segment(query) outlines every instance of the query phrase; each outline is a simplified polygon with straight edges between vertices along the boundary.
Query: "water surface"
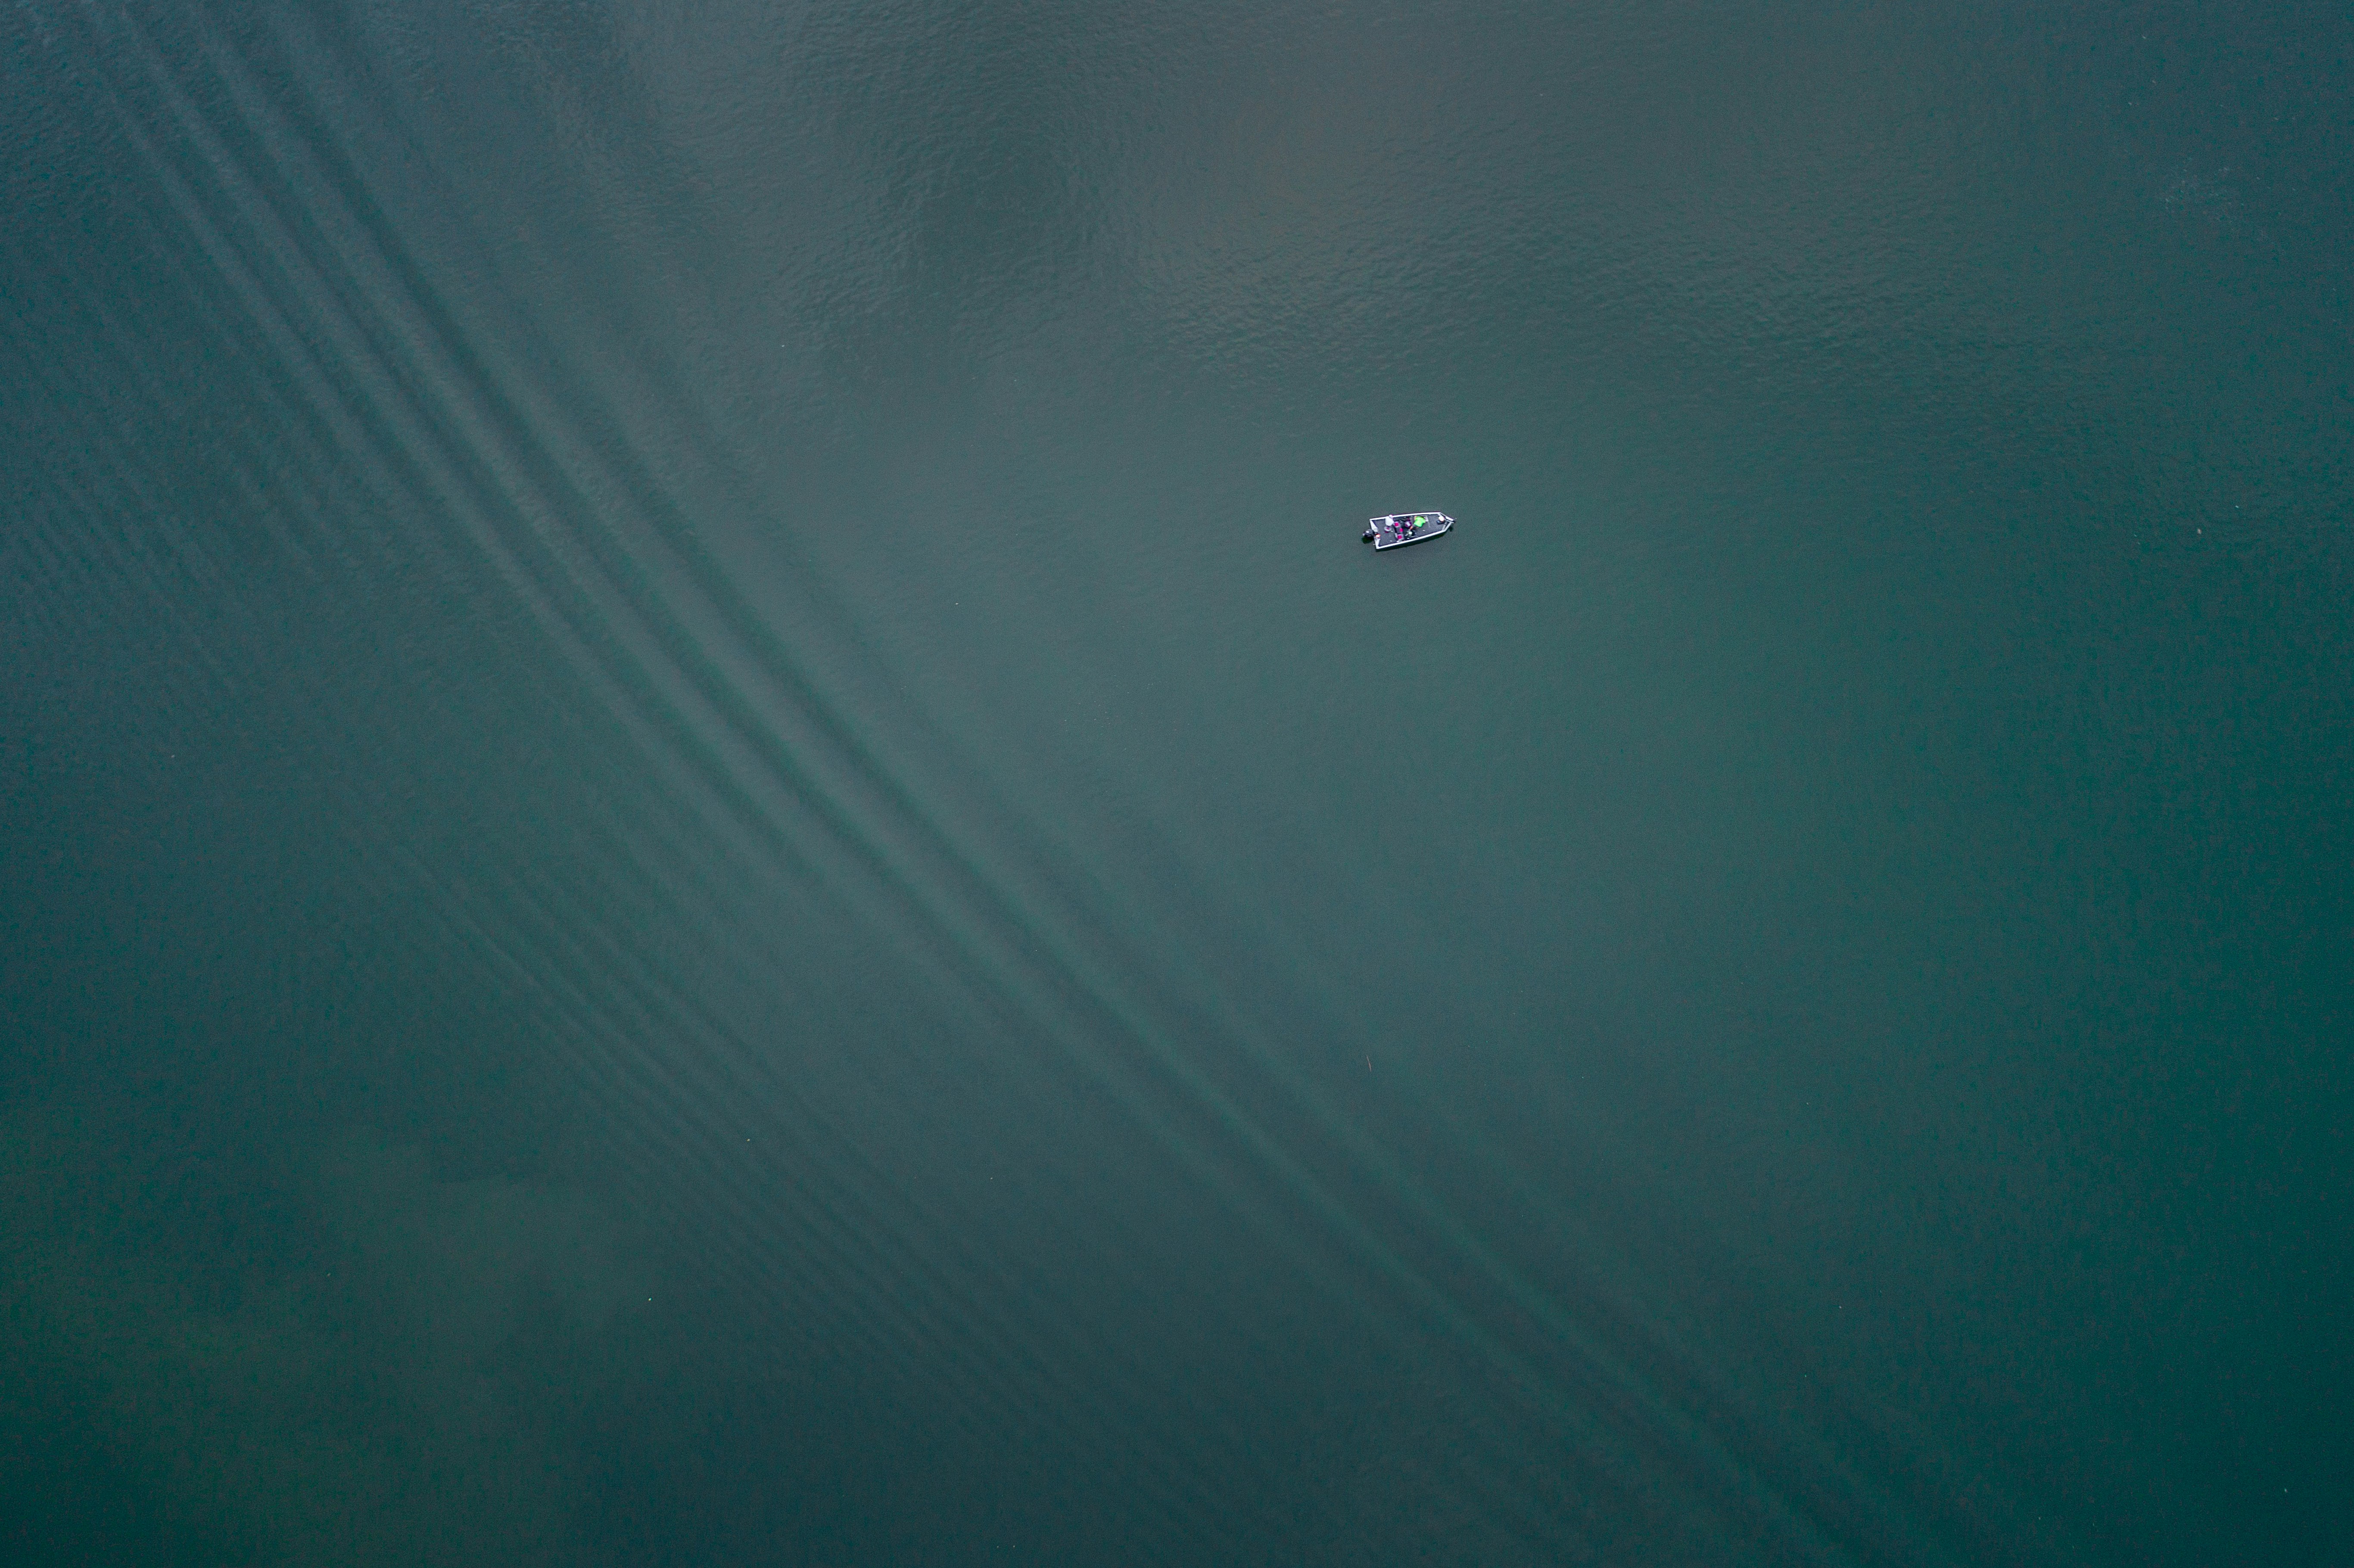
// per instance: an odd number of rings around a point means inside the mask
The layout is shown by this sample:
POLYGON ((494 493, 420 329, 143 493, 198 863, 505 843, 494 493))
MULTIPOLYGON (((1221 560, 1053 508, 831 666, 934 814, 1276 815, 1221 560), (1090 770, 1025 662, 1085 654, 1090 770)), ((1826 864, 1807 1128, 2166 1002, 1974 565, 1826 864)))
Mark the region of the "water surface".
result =
POLYGON ((0 399, 0 1516, 29 1560, 209 1563, 2270 1563, 2345 1553, 2349 858, 2347 22, 2336 9, 1712 7, 94 4, 7 12, 0 399), (1443 507, 1450 536, 1375 558, 1364 517, 1443 507))

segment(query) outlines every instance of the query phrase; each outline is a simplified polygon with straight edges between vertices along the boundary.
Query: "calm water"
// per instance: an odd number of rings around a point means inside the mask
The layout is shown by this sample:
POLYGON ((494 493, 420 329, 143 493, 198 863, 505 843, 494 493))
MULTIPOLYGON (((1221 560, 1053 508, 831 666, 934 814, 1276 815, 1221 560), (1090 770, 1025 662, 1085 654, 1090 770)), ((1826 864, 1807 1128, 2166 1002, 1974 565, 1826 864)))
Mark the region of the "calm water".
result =
POLYGON ((15 1562, 187 1563, 2289 1563, 2349 1556, 2349 872, 2354 27, 2342 7, 986 5, 16 2, 0 37, 0 1534, 15 1562), (1376 559, 1355 538, 1367 514, 1421 506, 1458 516, 1451 536, 1376 559))

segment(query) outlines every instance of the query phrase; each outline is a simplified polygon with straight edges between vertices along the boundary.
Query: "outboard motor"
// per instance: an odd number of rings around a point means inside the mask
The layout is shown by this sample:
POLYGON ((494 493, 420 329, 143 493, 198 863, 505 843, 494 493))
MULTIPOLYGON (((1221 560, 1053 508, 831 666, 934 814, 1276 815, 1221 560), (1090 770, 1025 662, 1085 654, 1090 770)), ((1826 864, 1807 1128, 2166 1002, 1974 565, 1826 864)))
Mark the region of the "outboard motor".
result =
POLYGON ((1362 535, 1362 542, 1372 543, 1375 538, 1375 532, 1370 525, 1362 535))

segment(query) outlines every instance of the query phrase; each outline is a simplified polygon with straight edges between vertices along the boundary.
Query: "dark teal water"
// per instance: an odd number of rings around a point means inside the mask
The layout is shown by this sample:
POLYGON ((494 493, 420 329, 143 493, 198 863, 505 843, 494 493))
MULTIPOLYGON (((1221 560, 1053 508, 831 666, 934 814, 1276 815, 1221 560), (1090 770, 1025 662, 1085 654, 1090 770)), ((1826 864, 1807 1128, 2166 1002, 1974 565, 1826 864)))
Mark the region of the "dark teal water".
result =
POLYGON ((2354 321, 2347 298, 2354 34, 2341 7, 1307 6, 23 3, 0 30, 0 1541, 23 1563, 2306 1563, 2354 1556, 2348 1299, 2354 321), (1455 533, 1377 559, 1355 539, 1367 514, 1437 506, 1455 533))

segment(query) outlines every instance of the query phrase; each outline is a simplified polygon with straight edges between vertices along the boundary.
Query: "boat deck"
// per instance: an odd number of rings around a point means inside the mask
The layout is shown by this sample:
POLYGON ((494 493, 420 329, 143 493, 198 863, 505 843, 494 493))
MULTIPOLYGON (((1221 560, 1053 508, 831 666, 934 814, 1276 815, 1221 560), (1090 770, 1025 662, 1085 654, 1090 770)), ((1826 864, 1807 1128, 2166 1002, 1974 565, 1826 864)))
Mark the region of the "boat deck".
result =
POLYGON ((1369 519, 1365 537, 1378 550, 1397 547, 1432 538, 1451 529, 1454 520, 1440 512, 1392 514, 1369 519))

